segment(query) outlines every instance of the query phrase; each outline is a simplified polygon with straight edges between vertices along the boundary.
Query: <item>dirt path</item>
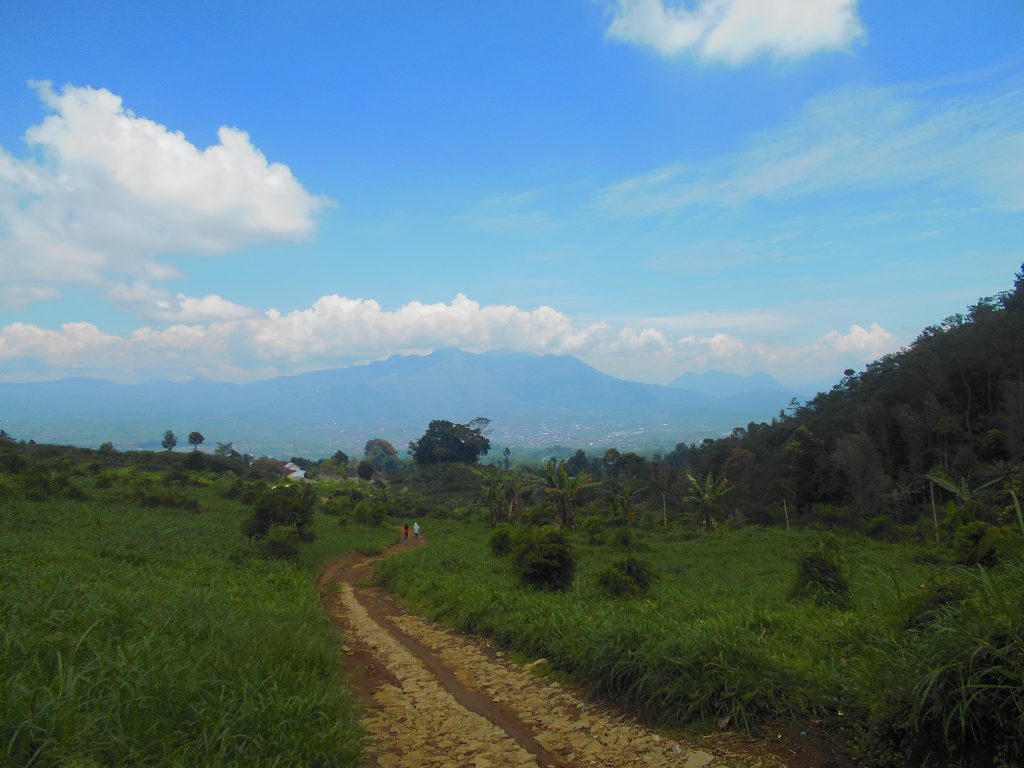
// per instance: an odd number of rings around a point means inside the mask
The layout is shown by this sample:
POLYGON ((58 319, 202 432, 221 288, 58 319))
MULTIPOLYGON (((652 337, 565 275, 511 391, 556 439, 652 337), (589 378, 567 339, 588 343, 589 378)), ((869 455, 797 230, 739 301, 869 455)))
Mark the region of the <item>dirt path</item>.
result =
MULTIPOLYGON (((543 660, 526 665, 514 664, 479 640, 448 631, 402 609, 383 590, 365 585, 372 569, 372 559, 350 556, 326 565, 318 579, 322 603, 342 635, 342 647, 355 691, 364 705, 364 726, 376 743, 370 756, 380 768, 534 768, 538 766, 590 766, 608 768, 774 766, 786 765, 769 749, 720 740, 699 744, 667 739, 628 717, 585 702, 571 689, 536 674, 543 660)), ((400 542, 387 551, 394 552, 425 544, 423 538, 400 542)))

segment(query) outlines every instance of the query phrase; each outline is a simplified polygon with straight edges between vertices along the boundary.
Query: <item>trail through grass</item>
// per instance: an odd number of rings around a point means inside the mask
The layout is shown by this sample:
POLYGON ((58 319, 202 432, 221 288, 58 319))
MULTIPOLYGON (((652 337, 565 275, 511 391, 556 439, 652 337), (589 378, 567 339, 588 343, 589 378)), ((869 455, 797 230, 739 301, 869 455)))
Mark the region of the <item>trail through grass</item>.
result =
POLYGON ((501 644, 531 658, 542 657, 589 688, 594 695, 624 703, 656 721, 674 726, 751 728, 775 717, 824 718, 834 729, 863 734, 873 706, 900 685, 914 686, 912 675, 925 673, 900 662, 911 642, 926 642, 905 632, 904 603, 929 580, 951 569, 939 556, 916 545, 879 543, 853 534, 831 538, 850 583, 849 607, 845 609, 792 597, 798 558, 821 545, 821 532, 755 529, 658 533, 640 537, 637 555, 651 562, 659 576, 646 599, 611 598, 597 586, 595 575, 624 553, 615 547, 589 545, 581 535, 574 538, 578 572, 567 592, 536 591, 519 584, 507 559, 491 555, 487 543, 489 527, 431 521, 431 547, 390 558, 378 566, 378 576, 415 608, 452 625, 496 638, 501 644))

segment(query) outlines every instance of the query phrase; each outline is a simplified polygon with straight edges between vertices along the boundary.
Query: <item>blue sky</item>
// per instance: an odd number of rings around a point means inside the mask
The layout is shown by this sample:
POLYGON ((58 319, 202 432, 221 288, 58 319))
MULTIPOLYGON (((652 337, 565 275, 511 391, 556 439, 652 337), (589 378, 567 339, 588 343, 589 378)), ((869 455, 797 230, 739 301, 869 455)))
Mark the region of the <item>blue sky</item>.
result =
POLYGON ((1018 0, 889 3, 861 0, 544 0, 509 3, 353 2, 7 3, 0 7, 0 381, 92 375, 124 380, 202 377, 242 381, 452 346, 572 354, 624 378, 663 383, 686 371, 768 372, 791 383, 825 380, 911 342, 922 328, 1010 285, 1024 258, 1024 7, 1018 0))

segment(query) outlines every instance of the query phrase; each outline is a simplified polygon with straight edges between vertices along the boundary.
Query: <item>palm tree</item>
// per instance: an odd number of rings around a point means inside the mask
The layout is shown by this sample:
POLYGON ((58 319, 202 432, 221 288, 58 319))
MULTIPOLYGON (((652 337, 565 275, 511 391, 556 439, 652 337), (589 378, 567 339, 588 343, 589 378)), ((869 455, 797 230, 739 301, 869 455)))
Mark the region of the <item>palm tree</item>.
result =
POLYGON ((711 528, 714 523, 712 513, 718 505, 720 498, 731 489, 727 479, 723 476, 716 480, 712 472, 707 472, 702 480, 698 480, 688 469, 686 475, 692 492, 684 499, 696 504, 698 518, 707 529, 711 528))
POLYGON ((567 526, 575 530, 575 508, 579 497, 583 490, 598 483, 586 471, 580 471, 576 476, 570 477, 563 461, 558 463, 553 458, 546 465, 545 490, 554 505, 557 527, 567 526))

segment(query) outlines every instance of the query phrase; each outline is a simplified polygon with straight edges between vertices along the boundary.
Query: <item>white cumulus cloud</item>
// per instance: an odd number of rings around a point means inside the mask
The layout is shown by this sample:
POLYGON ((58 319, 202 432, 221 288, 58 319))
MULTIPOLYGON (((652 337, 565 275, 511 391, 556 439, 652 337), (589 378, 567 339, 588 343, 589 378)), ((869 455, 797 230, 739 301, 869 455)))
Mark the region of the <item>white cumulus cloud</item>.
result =
POLYGON ((460 293, 451 302, 425 303, 414 300, 389 311, 373 300, 326 295, 307 308, 282 313, 273 309, 262 312, 237 305, 213 294, 205 297, 171 296, 142 284, 122 285, 120 300, 167 306, 149 312, 154 319, 164 318, 164 325, 141 326, 125 336, 109 333, 88 322, 68 323, 55 330, 17 322, 0 329, 0 380, 36 380, 71 375, 93 375, 127 382, 156 377, 180 379, 198 376, 220 380, 243 381, 372 361, 394 354, 421 354, 446 346, 477 352, 506 349, 533 353, 572 354, 615 376, 652 382, 669 381, 683 371, 721 370, 742 373, 764 370, 786 381, 798 382, 842 371, 898 349, 897 337, 876 323, 851 326, 847 332, 834 331, 802 343, 767 343, 753 330, 734 329, 679 335, 666 326, 580 322, 547 305, 530 310, 510 305, 483 305, 460 293))
POLYGON ((216 254, 271 240, 306 237, 315 230, 314 215, 327 201, 306 191, 286 165, 268 161, 243 130, 225 126, 218 130, 218 143, 202 149, 189 142, 183 134, 151 120, 135 115, 116 95, 105 89, 70 86, 55 91, 48 82, 35 85, 50 115, 27 131, 24 138, 32 152, 27 158, 16 158, 0 147, 0 260, 1 306, 15 309, 37 300, 53 297, 61 283, 102 284, 117 276, 157 282, 176 276, 175 270, 158 259, 163 254, 186 252, 216 254))
POLYGON ((702 59, 737 65, 764 54, 779 59, 799 59, 820 51, 846 49, 866 35, 857 13, 857 0, 698 0, 691 2, 664 0, 619 0, 617 11, 607 31, 608 38, 651 47, 666 57, 690 52, 702 59))

